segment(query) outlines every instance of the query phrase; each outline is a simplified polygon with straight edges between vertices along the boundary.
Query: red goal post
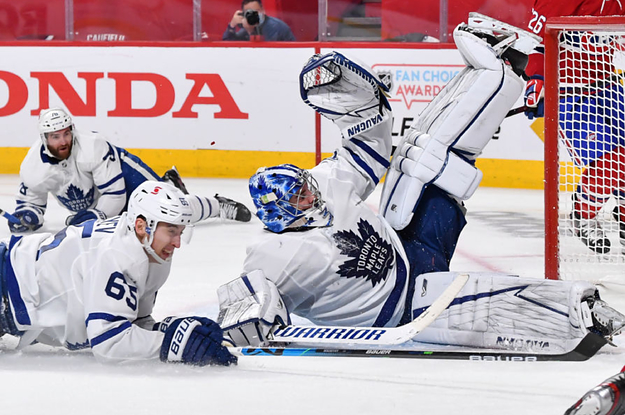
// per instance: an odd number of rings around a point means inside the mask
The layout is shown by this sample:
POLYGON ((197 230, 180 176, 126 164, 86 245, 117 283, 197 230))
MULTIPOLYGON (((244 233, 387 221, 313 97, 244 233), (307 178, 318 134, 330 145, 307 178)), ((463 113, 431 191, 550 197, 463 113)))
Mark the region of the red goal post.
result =
MULTIPOLYGON (((595 134, 588 134, 585 138, 583 131, 573 131, 580 123, 566 121, 560 124, 561 110, 566 107, 560 104, 569 93, 569 101, 574 93, 588 97, 607 84, 606 78, 621 83, 621 74, 614 62, 615 56, 625 50, 625 16, 594 17, 593 16, 549 18, 546 23, 544 40, 545 50, 545 257, 545 276, 550 279, 583 279, 595 281, 608 277, 621 277, 625 285, 625 264, 623 260, 623 246, 619 237, 619 227, 625 224, 612 213, 615 201, 606 204, 596 217, 611 244, 609 252, 597 253, 585 246, 576 234, 579 230, 573 228, 575 221, 569 216, 573 205, 572 196, 587 162, 593 158, 587 150, 583 159, 577 158, 581 153, 575 150, 575 145, 588 137, 593 141, 595 134), (581 45, 583 52, 573 51, 577 41, 581 45), (609 67, 613 74, 605 74, 609 67), (580 65, 587 68, 578 71, 580 65)), ((575 111, 577 107, 590 111, 590 105, 568 105, 562 113, 575 111)), ((588 121, 594 119, 594 114, 583 113, 572 115, 588 121)))

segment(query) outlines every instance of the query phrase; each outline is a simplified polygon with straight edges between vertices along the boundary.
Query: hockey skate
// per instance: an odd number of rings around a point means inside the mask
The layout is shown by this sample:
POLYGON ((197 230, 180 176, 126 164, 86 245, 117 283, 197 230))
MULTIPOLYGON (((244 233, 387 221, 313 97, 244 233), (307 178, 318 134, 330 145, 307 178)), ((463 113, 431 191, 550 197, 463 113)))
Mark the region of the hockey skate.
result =
POLYGON ((542 41, 541 37, 527 31, 482 14, 475 12, 470 12, 467 26, 477 32, 492 35, 504 35, 508 44, 504 47, 510 47, 526 55, 530 54, 536 46, 540 45, 542 41), (508 39, 510 36, 512 40, 508 39))
POLYGON ((573 232, 588 248, 597 253, 602 254, 610 253, 610 240, 608 239, 596 218, 583 218, 576 212, 571 212, 571 218, 573 226, 573 232))
POLYGON ((524 30, 505 23, 481 14, 472 12, 469 15, 468 23, 459 25, 457 30, 461 30, 466 31, 487 42, 498 56, 508 63, 515 73, 519 76, 523 76, 526 67, 528 62, 528 56, 535 47, 541 43, 542 38, 524 30))
POLYGON ((225 219, 233 220, 241 222, 249 222, 251 219, 251 213, 247 207, 241 203, 235 201, 218 195, 217 193, 215 196, 219 203, 220 213, 220 218, 225 219))
POLYGON ((456 29, 456 30, 470 33, 488 44, 492 48, 496 55, 508 63, 517 76, 522 76, 527 65, 529 56, 515 49, 510 47, 516 38, 514 33, 510 34, 497 35, 478 29, 474 29, 465 24, 460 24, 456 29))
POLYGON ((181 178, 175 166, 172 166, 172 168, 165 172, 163 176, 162 175, 162 180, 168 182, 172 184, 181 191, 185 194, 189 194, 184 183, 181 178))
POLYGON ((597 293, 597 295, 586 300, 590 308, 593 325, 589 330, 606 338, 610 343, 613 337, 621 333, 625 327, 625 316, 610 306, 604 301, 599 298, 597 293))
POLYGON ((585 395, 566 411, 564 415, 621 415, 625 414, 625 373, 622 372, 607 379, 599 385, 587 392, 585 395))

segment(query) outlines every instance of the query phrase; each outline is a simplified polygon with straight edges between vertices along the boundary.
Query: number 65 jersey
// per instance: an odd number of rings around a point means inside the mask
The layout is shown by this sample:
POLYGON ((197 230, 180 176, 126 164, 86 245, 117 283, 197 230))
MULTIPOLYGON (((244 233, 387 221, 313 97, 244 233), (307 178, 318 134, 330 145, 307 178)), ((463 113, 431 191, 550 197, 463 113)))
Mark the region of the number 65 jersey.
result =
POLYGON ((22 342, 29 344, 34 340, 46 344, 61 346, 74 350, 91 347, 98 360, 109 361, 138 360, 157 358, 163 338, 162 333, 141 328, 132 321, 151 315, 157 291, 164 283, 169 275, 170 263, 161 264, 149 263, 148 257, 134 232, 128 229, 126 214, 103 221, 88 221, 78 226, 67 227, 56 234, 35 234, 22 237, 14 237, 4 242, 9 249, 1 282, 10 307, 10 315, 4 314, 13 335, 16 331, 22 332, 22 342))

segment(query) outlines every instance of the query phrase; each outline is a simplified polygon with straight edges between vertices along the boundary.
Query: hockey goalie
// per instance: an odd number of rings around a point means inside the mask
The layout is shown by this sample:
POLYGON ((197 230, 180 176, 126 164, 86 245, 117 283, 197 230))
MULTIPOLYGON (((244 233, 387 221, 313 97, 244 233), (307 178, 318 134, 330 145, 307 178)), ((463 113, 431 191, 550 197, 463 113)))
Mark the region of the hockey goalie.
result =
MULTIPOLYGON (((250 194, 266 231, 262 238, 248 247, 242 276, 218 288, 220 313, 218 321, 235 346, 263 345, 272 340, 276 327, 290 324, 291 313, 321 326, 395 327, 420 317, 458 276, 448 268, 459 236, 466 222, 462 201, 472 196, 482 177, 474 162, 525 87, 521 77, 529 52, 540 38, 497 21, 481 18, 459 26, 454 30, 454 41, 467 67, 437 96, 416 121, 391 158, 391 109, 386 95, 388 88, 368 66, 337 52, 311 57, 300 74, 300 92, 305 103, 337 125, 343 135, 340 149, 309 171, 290 164, 261 168, 249 180, 250 194), (379 215, 363 203, 386 173, 379 215)), ((625 318, 601 300, 592 283, 556 281, 499 274, 471 273, 436 319, 414 338, 423 342, 509 349, 533 349, 547 352, 569 350, 590 331, 609 337, 621 331, 625 318)))

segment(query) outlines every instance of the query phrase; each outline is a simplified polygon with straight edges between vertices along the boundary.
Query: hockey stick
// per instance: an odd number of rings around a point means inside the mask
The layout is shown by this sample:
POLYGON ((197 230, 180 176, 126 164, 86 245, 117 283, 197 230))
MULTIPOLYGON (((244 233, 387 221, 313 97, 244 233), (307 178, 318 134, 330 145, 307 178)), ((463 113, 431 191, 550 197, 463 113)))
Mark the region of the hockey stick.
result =
POLYGON ((505 117, 506 118, 526 111, 531 108, 523 104, 523 106, 522 106, 509 110, 505 117))
POLYGON ((527 362, 548 361, 586 361, 597 353, 608 341, 601 336, 593 333, 588 333, 573 350, 560 354, 546 354, 499 351, 452 351, 436 350, 432 351, 414 350, 368 349, 351 349, 347 348, 337 349, 309 348, 230 348, 231 353, 240 356, 280 356, 319 357, 371 357, 404 358, 486 361, 523 361, 527 362))
POLYGON ((276 329, 270 336, 269 343, 280 343, 303 342, 314 345, 343 343, 344 344, 367 345, 394 345, 404 343, 410 340, 417 334, 431 324, 449 305, 464 286, 469 278, 469 274, 459 274, 438 298, 428 307, 426 311, 414 320, 402 326, 393 328, 319 326, 297 326, 291 325, 276 329))
POLYGON ((7 212, 2 209, 0 209, 0 215, 5 217, 9 222, 17 224, 21 224, 21 222, 18 218, 11 214, 7 212))

